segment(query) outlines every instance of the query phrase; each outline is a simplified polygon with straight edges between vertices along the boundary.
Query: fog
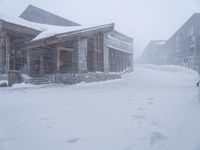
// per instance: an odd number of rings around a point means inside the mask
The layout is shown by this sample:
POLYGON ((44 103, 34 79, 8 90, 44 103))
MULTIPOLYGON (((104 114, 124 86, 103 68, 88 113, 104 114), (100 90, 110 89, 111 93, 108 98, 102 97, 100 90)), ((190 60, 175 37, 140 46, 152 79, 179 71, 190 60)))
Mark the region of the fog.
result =
MULTIPOLYGON (((0 150, 133 150, 200 150, 200 104, 200 75, 200 34, 194 31, 200 31, 196 26, 200 21, 200 14, 195 14, 184 29, 166 43, 165 41, 153 41, 139 60, 133 59, 132 46, 132 39, 126 38, 115 32, 110 32, 102 36, 102 32, 111 30, 113 25, 102 26, 102 28, 81 29, 51 28, 44 26, 45 31, 39 33, 17 26, 18 21, 8 20, 0 24, 1 33, 0 38, 0 150), (140 61, 144 58, 144 62, 140 61)), ((200 0, 55 0, 0 0, 0 14, 8 15, 19 16, 29 4, 33 5, 73 21, 82 25, 115 23, 117 31, 134 38, 134 52, 135 58, 139 58, 150 40, 167 40, 195 13, 200 12, 200 0)), ((34 28, 34 24, 28 23, 27 27, 34 28)), ((23 21, 18 25, 27 25, 23 21)))
POLYGON ((135 56, 136 57, 140 56, 147 43, 151 40, 154 39, 164 40, 169 38, 194 12, 199 12, 200 2, 199 0, 83 0, 85 1, 77 0, 58 0, 54 1, 46 0, 19 0, 15 1, 11 0, 0 0, 0 13, 12 15, 17 16, 26 8, 28 4, 32 4, 41 8, 49 11, 59 15, 68 19, 70 19, 83 25, 88 24, 101 24, 113 22, 116 23, 116 29, 123 33, 128 35, 134 38, 135 56))

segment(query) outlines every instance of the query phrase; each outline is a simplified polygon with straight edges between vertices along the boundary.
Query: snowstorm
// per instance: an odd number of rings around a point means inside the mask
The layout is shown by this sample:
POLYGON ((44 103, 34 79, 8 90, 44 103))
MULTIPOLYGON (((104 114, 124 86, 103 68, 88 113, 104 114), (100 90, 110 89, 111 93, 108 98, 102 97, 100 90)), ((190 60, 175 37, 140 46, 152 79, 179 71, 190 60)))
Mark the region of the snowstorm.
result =
POLYGON ((0 0, 0 150, 200 150, 200 75, 200 0, 83 0, 59 0, 55 1, 45 0, 19 0, 15 1, 7 0, 0 0))

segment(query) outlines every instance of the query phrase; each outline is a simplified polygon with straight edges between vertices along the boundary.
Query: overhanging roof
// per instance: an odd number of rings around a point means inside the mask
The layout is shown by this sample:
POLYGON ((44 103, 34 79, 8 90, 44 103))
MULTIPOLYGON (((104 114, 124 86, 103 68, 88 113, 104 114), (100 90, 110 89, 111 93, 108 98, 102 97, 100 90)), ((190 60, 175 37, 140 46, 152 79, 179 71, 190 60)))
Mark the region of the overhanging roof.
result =
POLYGON ((50 45, 63 42, 71 39, 79 37, 79 38, 84 37, 88 37, 94 34, 102 32, 103 33, 108 32, 114 30, 114 23, 112 23, 110 24, 103 25, 90 27, 83 26, 75 28, 74 28, 70 30, 66 28, 69 31, 65 32, 62 32, 57 34, 51 35, 53 36, 48 36, 44 38, 42 35, 46 33, 44 32, 43 32, 39 35, 38 36, 42 38, 37 38, 37 37, 32 41, 25 46, 27 48, 34 48, 47 45, 50 45))
POLYGON ((8 32, 19 33, 29 35, 34 37, 38 35, 40 32, 41 34, 41 31, 37 29, 32 28, 25 26, 17 24, 3 20, 0 18, 0 22, 1 30, 6 30, 8 32))

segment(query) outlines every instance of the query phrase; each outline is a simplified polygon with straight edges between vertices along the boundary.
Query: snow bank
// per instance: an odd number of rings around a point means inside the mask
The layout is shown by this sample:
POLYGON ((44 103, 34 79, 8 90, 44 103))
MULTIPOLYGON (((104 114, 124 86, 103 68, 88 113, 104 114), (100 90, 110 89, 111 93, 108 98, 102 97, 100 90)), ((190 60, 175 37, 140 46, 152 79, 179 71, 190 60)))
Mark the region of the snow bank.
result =
MULTIPOLYGON (((50 85, 43 88, 21 88, 10 88, 0 89, 0 116, 1 120, 0 127, 0 149, 5 150, 53 150, 57 149, 62 150, 160 150, 196 150, 200 145, 199 121, 200 111, 198 96, 198 89, 193 85, 196 74, 191 73, 187 70, 177 71, 173 71, 176 67, 168 67, 169 72, 163 66, 164 71, 159 67, 152 67, 144 66, 135 68, 135 72, 124 75, 122 79, 97 83, 72 85, 50 85)), ((15 85, 24 87, 28 85, 15 85)), ((176 70, 181 70, 178 66, 176 70)))
POLYGON ((39 87, 36 85, 25 83, 18 83, 20 84, 15 84, 11 87, 12 89, 23 88, 30 88, 39 87))
POLYGON ((163 71, 168 71, 176 73, 176 72, 181 73, 179 72, 183 73, 187 73, 195 75, 199 75, 198 74, 197 72, 193 70, 182 66, 170 65, 163 65, 157 66, 159 65, 146 64, 148 65, 137 65, 144 68, 146 68, 153 69, 163 71))
POLYGON ((9 82, 6 80, 0 80, 0 84, 7 83, 9 82))

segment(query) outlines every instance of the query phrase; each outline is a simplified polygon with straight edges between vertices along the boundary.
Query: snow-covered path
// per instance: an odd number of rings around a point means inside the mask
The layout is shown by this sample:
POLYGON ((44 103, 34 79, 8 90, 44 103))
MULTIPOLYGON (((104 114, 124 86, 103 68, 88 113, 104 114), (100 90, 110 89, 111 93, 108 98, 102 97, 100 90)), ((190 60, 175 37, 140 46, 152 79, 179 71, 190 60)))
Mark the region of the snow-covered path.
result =
POLYGON ((135 72, 124 76, 121 80, 117 80, 98 83, 84 84, 80 84, 71 86, 63 85, 52 85, 49 87, 42 86, 30 87, 17 87, 0 89, 0 150, 199 150, 200 148, 200 106, 198 98, 198 89, 194 86, 198 75, 193 71, 179 67, 171 66, 165 66, 159 67, 157 66, 147 65, 145 66, 136 67, 135 72))

